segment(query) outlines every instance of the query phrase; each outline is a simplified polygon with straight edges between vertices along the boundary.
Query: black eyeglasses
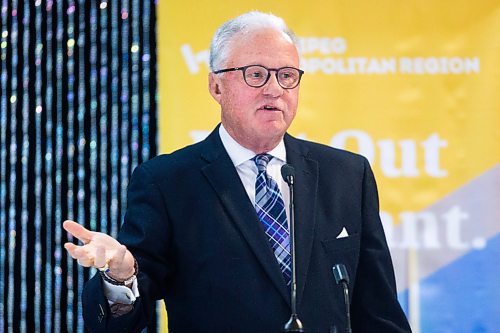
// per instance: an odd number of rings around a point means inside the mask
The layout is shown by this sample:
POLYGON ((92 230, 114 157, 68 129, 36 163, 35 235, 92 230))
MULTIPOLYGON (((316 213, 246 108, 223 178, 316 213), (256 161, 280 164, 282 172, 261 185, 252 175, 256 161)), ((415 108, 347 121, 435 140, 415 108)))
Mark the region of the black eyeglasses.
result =
POLYGON ((277 80, 280 86, 285 89, 292 89, 298 86, 304 71, 293 67, 269 68, 259 65, 251 65, 247 66, 230 68, 213 71, 214 74, 217 74, 231 71, 242 70, 244 81, 251 87, 258 88, 264 86, 268 81, 271 75, 270 71, 275 71, 277 80))

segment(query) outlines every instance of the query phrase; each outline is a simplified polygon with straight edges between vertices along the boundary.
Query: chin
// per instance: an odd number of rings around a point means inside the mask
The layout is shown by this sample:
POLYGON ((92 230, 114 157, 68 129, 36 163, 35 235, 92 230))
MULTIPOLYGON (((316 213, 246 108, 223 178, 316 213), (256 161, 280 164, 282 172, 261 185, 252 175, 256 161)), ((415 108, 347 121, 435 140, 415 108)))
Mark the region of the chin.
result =
POLYGON ((279 136, 283 136, 286 131, 288 127, 286 124, 281 123, 279 124, 275 124, 275 126, 270 127, 268 133, 268 134, 273 136, 274 137, 279 136))
POLYGON ((279 138, 283 137, 283 136, 286 131, 283 127, 267 127, 265 131, 263 131, 260 133, 260 137, 265 140, 275 141, 278 137, 279 138))

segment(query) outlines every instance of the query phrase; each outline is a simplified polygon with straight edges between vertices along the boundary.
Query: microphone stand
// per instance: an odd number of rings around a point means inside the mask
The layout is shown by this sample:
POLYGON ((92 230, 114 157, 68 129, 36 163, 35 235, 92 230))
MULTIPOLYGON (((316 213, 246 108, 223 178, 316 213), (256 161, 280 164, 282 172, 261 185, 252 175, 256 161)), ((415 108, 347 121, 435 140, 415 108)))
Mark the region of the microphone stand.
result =
POLYGON ((291 278, 291 316, 289 320, 285 325, 283 331, 285 333, 298 333, 305 332, 303 325, 298 316, 296 307, 297 299, 296 263, 295 242, 295 231, 294 208, 294 176, 295 170, 290 164, 284 164, 281 170, 283 178, 289 187, 290 199, 289 209, 290 211, 290 245, 292 265, 291 270, 292 275, 291 278))
POLYGON ((350 313, 350 305, 348 285, 349 283, 349 276, 346 268, 344 264, 337 264, 333 266, 333 273, 337 284, 341 284, 343 288, 344 300, 345 305, 346 309, 346 317, 347 321, 346 330, 347 333, 352 333, 350 313))

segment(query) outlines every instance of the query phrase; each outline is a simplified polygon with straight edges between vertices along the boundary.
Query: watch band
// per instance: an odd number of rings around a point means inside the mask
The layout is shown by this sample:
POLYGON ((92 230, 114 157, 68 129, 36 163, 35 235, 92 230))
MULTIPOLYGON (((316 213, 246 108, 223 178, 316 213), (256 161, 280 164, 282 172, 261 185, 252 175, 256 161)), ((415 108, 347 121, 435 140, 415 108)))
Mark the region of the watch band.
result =
POLYGON ((134 257, 134 274, 130 277, 123 281, 119 281, 111 277, 104 271, 100 270, 99 272, 102 278, 107 282, 114 285, 121 286, 129 286, 136 280, 138 272, 139 272, 137 260, 134 257))

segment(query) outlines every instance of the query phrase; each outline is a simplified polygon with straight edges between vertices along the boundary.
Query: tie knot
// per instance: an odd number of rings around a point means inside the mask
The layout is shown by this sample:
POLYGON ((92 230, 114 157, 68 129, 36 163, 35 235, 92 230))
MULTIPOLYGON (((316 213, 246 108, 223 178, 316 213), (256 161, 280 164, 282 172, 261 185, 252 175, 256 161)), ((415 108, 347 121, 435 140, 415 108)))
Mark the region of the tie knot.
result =
POLYGON ((256 165, 259 173, 262 172, 266 172, 267 166, 270 161, 270 160, 274 157, 268 154, 258 154, 253 158, 256 165))

